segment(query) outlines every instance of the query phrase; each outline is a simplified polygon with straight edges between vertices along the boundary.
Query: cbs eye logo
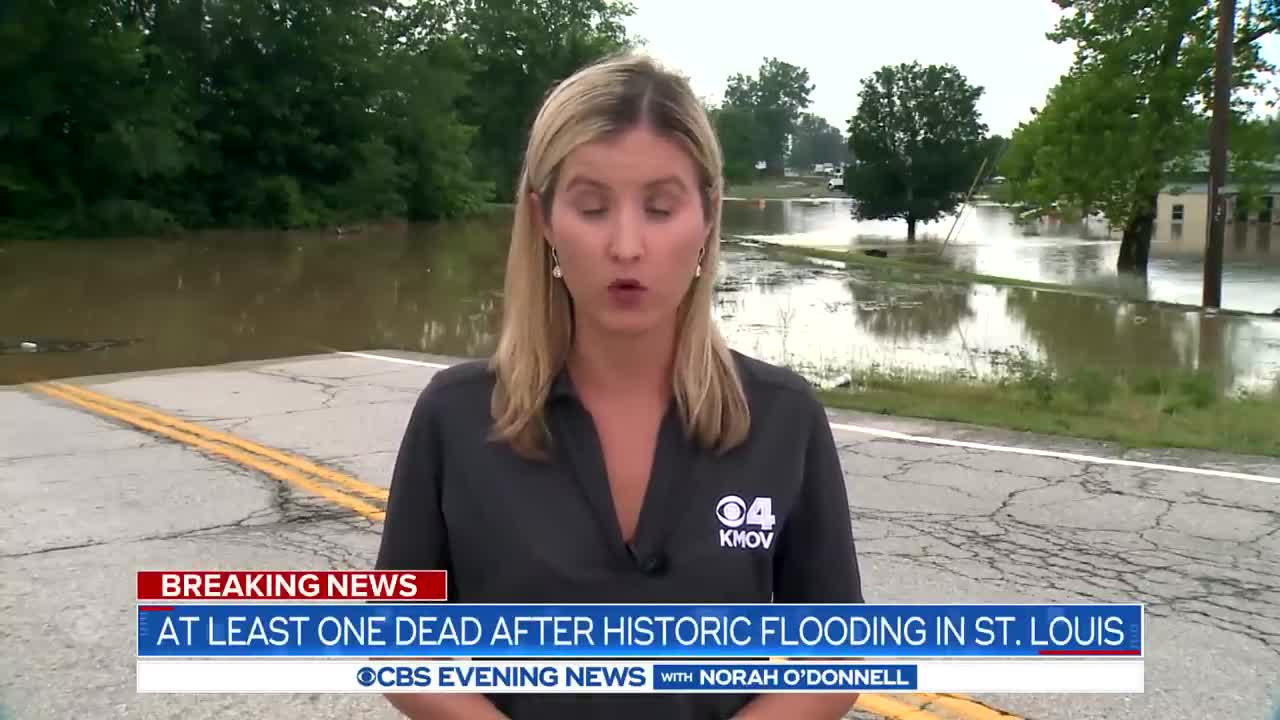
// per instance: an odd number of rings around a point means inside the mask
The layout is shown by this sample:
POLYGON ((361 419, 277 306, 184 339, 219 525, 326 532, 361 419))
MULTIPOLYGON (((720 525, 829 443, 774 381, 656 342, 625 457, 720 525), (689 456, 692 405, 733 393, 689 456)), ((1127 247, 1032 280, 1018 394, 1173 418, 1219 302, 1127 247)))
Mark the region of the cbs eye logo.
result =
POLYGON ((726 495, 719 500, 716 506, 716 517, 720 524, 726 528, 735 529, 744 525, 753 526, 765 531, 772 530, 776 521, 772 511, 772 501, 770 497, 757 497, 749 505, 742 497, 735 495, 726 495))
POLYGON ((363 687, 369 687, 376 684, 380 687, 423 687, 432 685, 432 678, 430 668, 426 667, 400 666, 384 666, 376 669, 366 666, 356 670, 356 682, 363 687))

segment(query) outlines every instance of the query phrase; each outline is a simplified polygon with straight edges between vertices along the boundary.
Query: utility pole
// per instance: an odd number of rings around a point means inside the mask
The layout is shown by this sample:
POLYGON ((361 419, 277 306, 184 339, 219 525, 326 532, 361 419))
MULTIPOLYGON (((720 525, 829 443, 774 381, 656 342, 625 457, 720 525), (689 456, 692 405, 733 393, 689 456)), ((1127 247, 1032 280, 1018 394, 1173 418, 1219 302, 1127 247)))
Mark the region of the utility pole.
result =
POLYGON ((1209 225, 1205 248, 1203 291, 1203 307, 1216 309, 1220 307, 1224 240, 1226 217, 1226 199, 1222 193, 1225 182, 1227 163, 1228 130, 1231 115, 1230 102, 1232 86, 1232 72, 1235 17, 1235 0, 1219 0, 1219 9, 1212 122, 1210 142, 1210 173, 1208 195, 1209 225))

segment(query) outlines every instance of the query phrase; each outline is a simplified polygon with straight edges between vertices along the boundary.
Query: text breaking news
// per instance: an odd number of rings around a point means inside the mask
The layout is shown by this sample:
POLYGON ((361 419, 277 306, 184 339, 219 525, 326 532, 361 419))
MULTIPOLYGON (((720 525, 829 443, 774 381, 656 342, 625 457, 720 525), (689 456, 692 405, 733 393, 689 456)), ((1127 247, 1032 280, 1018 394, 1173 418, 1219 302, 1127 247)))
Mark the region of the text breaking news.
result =
POLYGON ((475 692, 495 693, 800 692, 921 692, 1142 693, 1144 674, 1144 610, 1141 604, 877 604, 823 605, 776 604, 656 605, 620 604, 444 604, 445 575, 439 572, 203 572, 138 573, 138 692, 298 693, 475 692))

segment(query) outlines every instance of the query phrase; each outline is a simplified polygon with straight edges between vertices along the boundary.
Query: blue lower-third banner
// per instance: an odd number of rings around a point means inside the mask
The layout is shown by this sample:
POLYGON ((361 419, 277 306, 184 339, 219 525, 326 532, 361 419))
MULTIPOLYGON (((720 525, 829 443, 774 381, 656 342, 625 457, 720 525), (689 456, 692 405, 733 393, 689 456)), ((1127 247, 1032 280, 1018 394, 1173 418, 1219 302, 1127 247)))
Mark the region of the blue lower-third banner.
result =
POLYGON ((735 692, 773 692, 785 690, 806 691, 909 691, 917 688, 917 666, 913 664, 798 664, 788 665, 776 663, 767 665, 755 664, 653 664, 653 690, 658 691, 694 691, 701 690, 735 692))
POLYGON ((755 659, 764 657, 861 658, 1101 656, 1143 656, 1143 614, 1141 605, 561 605, 498 605, 432 604, 416 605, 275 603, 140 606, 138 610, 138 655, 144 657, 408 657, 570 658, 755 659))

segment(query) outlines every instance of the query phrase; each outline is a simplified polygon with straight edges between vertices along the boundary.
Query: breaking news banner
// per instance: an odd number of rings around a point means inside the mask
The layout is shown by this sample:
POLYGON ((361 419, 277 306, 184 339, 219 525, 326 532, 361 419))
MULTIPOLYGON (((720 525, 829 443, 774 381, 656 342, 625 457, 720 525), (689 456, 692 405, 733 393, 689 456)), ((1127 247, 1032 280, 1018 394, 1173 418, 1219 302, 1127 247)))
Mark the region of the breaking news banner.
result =
POLYGON ((283 600, 309 601, 314 600, 345 601, 385 600, 392 601, 442 601, 446 599, 447 573, 443 571, 192 571, 176 572, 154 571, 138 571, 137 576, 137 600, 154 602, 236 600, 240 601, 283 600))
POLYGON ((788 691, 973 692, 1050 692, 1142 692, 1144 611, 1140 604, 913 605, 471 604, 445 603, 446 578, 443 572, 204 572, 144 572, 138 574, 138 686, 140 692, 566 692, 784 692, 788 691), (766 661, 785 656, 786 664, 766 661))

